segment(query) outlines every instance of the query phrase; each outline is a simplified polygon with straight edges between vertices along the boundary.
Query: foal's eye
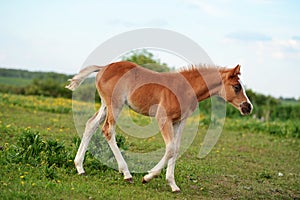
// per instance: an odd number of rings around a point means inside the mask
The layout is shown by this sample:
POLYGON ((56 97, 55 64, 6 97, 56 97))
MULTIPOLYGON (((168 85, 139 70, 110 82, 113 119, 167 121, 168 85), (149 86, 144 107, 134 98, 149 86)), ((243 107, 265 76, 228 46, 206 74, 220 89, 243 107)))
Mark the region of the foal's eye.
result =
POLYGON ((241 91, 242 87, 240 84, 235 84, 237 85, 233 85, 233 90, 234 88, 235 93, 237 93, 241 91))

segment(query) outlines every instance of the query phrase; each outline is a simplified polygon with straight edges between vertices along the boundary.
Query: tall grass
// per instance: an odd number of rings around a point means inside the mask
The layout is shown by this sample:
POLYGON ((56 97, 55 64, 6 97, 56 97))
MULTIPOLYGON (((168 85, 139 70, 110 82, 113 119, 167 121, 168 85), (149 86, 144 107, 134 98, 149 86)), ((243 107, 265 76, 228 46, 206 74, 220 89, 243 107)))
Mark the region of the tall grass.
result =
MULTIPOLYGON (((21 163, 37 167, 42 167, 44 175, 48 178, 54 179, 56 176, 56 168, 67 169, 71 171, 74 169, 73 161, 80 143, 80 137, 74 137, 71 146, 67 147, 64 143, 57 140, 49 139, 45 140, 41 136, 39 132, 27 128, 20 130, 15 130, 21 132, 15 144, 7 144, 2 148, 2 152, 0 154, 0 164, 7 165, 14 163, 21 163)), ((104 167, 99 160, 99 158, 104 158, 114 160, 113 154, 107 144, 104 137, 95 134, 94 138, 89 146, 93 147, 86 155, 85 159, 87 160, 86 165, 88 170, 98 170, 104 167)), ((121 135, 117 135, 116 139, 117 141, 117 145, 123 150, 127 149, 125 136, 121 135)), ((11 128, 6 126, 0 126, 0 132, 12 132, 11 128)))

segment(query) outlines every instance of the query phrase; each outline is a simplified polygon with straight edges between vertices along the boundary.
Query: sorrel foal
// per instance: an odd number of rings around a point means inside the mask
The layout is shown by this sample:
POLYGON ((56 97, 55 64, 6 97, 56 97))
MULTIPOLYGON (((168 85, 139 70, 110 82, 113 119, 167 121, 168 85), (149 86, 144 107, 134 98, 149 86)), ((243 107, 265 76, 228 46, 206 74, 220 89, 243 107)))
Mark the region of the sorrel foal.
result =
POLYGON ((115 127, 118 116, 125 104, 135 111, 144 115, 155 117, 157 121, 166 146, 165 154, 158 164, 143 177, 143 183, 146 183, 159 174, 167 164, 166 179, 173 192, 177 192, 181 189, 176 185, 174 177, 174 171, 176 158, 178 154, 182 131, 186 120, 193 112, 196 108, 199 102, 214 95, 218 95, 238 109, 242 115, 250 114, 252 110, 252 105, 247 97, 239 78, 240 72, 240 66, 230 69, 211 66, 193 66, 178 72, 164 73, 157 73, 141 67, 133 63, 124 61, 110 64, 106 66, 90 66, 83 69, 69 81, 72 81, 66 88, 74 91, 88 75, 94 72, 98 72, 96 79, 96 86, 102 101, 101 108, 87 122, 83 137, 74 162, 79 174, 85 174, 83 167, 84 156, 91 137, 103 121, 102 131, 117 161, 120 172, 122 172, 126 181, 132 182, 132 176, 124 159, 116 143, 115 136, 115 127))

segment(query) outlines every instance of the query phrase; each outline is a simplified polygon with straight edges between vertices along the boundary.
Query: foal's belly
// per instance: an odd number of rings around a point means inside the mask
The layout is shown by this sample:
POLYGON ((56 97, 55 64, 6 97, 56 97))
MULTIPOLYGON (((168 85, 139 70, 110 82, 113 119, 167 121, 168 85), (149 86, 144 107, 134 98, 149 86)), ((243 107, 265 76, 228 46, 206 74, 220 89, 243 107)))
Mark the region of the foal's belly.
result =
POLYGON ((163 111, 165 116, 167 116, 171 118, 179 118, 181 113, 180 106, 178 106, 178 102, 176 97, 173 93, 163 86, 156 84, 146 84, 134 90, 131 94, 127 99, 127 103, 130 108, 139 113, 148 116, 152 116, 153 118, 156 114, 158 109, 160 109, 160 111, 163 111))
POLYGON ((160 102, 160 96, 158 93, 161 91, 155 91, 158 89, 151 84, 149 84, 140 87, 134 90, 128 98, 127 101, 128 106, 135 111, 141 114, 149 116, 155 116, 155 114, 157 110, 158 105, 160 102))

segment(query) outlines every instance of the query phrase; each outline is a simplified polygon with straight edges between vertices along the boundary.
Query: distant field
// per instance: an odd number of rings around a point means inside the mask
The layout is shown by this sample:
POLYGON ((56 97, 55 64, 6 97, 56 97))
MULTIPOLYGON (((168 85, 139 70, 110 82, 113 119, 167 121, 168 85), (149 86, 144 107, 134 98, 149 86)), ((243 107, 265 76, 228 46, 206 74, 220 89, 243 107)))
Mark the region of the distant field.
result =
MULTIPOLYGON (((160 199, 296 199, 300 199, 300 165, 299 161, 300 155, 299 149, 300 139, 289 134, 283 135, 272 135, 263 128, 259 129, 251 129, 256 124, 245 124, 246 120, 232 119, 226 119, 225 128, 217 144, 209 155, 203 159, 197 158, 207 125, 201 123, 197 134, 190 147, 178 160, 175 171, 178 186, 183 190, 178 194, 172 194, 165 180, 165 169, 159 177, 146 184, 141 184, 144 173, 133 173, 134 184, 125 183, 122 176, 115 170, 107 167, 89 154, 86 158, 85 165, 88 177, 77 176, 73 161, 78 145, 74 139, 78 137, 73 120, 71 100, 29 96, 29 97, 5 94, 0 94, 0 146, 4 148, 0 152, 0 199, 160 199), (39 137, 35 135, 34 140, 28 144, 28 133, 35 134, 39 133, 39 137), (45 148, 38 154, 32 150, 38 148, 45 148), (20 152, 24 154, 17 154, 13 152, 20 152), (24 156, 20 161, 20 155, 24 156)), ((129 137, 125 134, 118 131, 119 134, 124 135, 124 141, 128 151, 150 151, 164 146, 160 135, 145 139, 129 137)), ((76 102, 81 107, 89 106, 84 103, 76 102)), ((140 121, 141 124, 149 122, 140 121)))
POLYGON ((24 86, 28 85, 33 81, 30 79, 19 78, 11 77, 1 77, 0 75, 0 86, 1 84, 5 85, 20 86, 24 86))

